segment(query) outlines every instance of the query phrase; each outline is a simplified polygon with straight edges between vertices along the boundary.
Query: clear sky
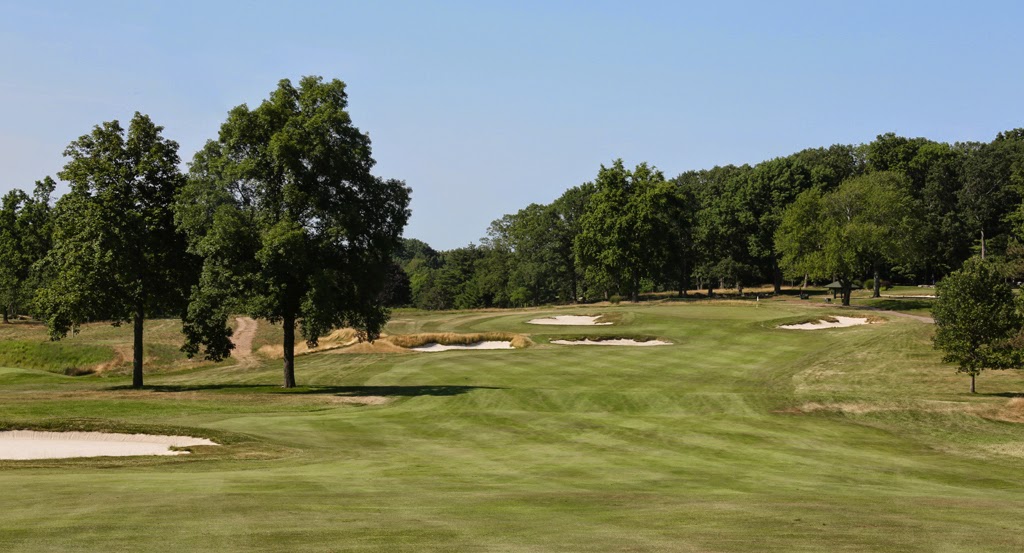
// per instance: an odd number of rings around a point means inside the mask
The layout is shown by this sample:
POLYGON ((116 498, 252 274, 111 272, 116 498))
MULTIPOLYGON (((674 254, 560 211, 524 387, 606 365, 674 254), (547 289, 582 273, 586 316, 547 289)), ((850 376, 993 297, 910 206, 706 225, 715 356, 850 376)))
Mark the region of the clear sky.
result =
POLYGON ((135 110, 149 114, 180 147, 184 162, 216 132, 231 106, 263 100, 281 79, 314 74, 347 82, 353 122, 371 136, 379 175, 403 179, 413 188, 413 216, 405 233, 443 250, 477 241, 494 219, 535 202, 549 203, 567 188, 592 179, 601 165, 621 156, 629 165, 648 160, 669 175, 726 163, 754 163, 809 147, 868 142, 883 131, 947 141, 991 140, 998 131, 1024 126, 1024 40, 1020 35, 1024 2, 871 1, 745 2, 492 2, 282 1, 264 2, 190 1, 0 1, 0 191, 31 187, 34 181, 63 167, 63 147, 101 121, 129 119, 135 110))

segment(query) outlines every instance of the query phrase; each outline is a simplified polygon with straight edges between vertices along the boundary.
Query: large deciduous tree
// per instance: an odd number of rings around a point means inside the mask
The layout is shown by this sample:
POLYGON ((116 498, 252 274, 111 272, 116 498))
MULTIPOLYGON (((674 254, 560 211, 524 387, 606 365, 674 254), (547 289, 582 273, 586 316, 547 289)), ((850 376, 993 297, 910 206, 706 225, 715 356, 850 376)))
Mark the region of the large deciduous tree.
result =
POLYGON ((635 303, 638 298, 641 279, 651 276, 661 266, 667 250, 668 233, 660 216, 664 211, 673 192, 673 186, 667 182, 661 172, 645 163, 639 165, 632 171, 626 169, 621 159, 615 161, 611 167, 602 166, 594 183, 595 190, 580 221, 580 232, 576 238, 574 246, 577 262, 586 268, 589 279, 627 293, 635 303))
POLYGON ((970 375, 970 393, 976 393, 975 378, 984 369, 1021 368, 1019 336, 1024 320, 1021 300, 989 264, 979 258, 972 258, 959 270, 950 274, 937 284, 938 298, 931 310, 937 326, 933 344, 944 352, 943 362, 958 363, 958 372, 970 375))
POLYGON ((402 182, 374 177, 369 137, 353 125, 347 110, 345 84, 337 79, 325 83, 320 77, 304 77, 297 87, 285 79, 255 110, 243 105, 231 110, 216 140, 209 141, 191 163, 189 183, 178 204, 177 221, 188 234, 191 251, 204 258, 200 283, 193 289, 185 326, 187 354, 195 356, 204 345, 206 357, 216 359, 229 355, 232 347, 227 318, 233 310, 284 325, 284 387, 295 387, 294 350, 296 324, 309 345, 336 327, 351 326, 360 330, 362 339, 375 339, 389 316, 381 293, 409 213, 410 190, 402 182))
POLYGON ((134 330, 133 387, 143 386, 143 333, 145 316, 180 312, 193 264, 186 254, 184 236, 176 231, 171 206, 185 179, 178 169, 178 144, 161 136, 163 128, 154 124, 148 116, 136 113, 126 133, 117 121, 104 123, 70 144, 64 154, 71 159, 58 176, 71 184, 71 190, 60 199, 54 209, 54 245, 44 262, 49 277, 37 294, 37 311, 48 327, 52 339, 58 339, 76 331, 82 322, 90 320, 109 320, 116 324, 132 321, 134 330))
POLYGON ((912 200, 906 190, 904 177, 892 172, 878 172, 847 180, 834 191, 824 194, 815 188, 802 193, 786 211, 776 234, 776 250, 781 254, 780 265, 793 276, 808 275, 819 278, 836 278, 841 286, 843 305, 849 305, 853 280, 873 272, 877 284, 880 265, 884 262, 898 263, 913 256, 916 221, 912 200))

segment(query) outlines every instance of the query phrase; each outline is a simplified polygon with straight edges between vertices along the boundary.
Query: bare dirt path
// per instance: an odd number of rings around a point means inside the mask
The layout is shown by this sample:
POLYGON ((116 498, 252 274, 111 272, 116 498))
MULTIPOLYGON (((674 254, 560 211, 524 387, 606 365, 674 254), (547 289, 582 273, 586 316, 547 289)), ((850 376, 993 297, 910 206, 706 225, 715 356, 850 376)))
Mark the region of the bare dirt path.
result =
POLYGON ((232 336, 232 340, 235 346, 232 355, 238 359, 241 364, 250 364, 253 355, 252 346, 257 328, 257 323, 254 319, 247 317, 236 317, 237 326, 232 336))

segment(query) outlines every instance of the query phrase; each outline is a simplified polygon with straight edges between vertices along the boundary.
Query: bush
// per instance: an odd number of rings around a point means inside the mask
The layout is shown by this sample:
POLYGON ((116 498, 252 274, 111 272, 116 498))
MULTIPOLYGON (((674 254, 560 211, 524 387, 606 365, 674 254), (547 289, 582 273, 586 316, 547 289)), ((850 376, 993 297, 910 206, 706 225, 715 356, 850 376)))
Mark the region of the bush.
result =
POLYGON ((614 294, 609 297, 609 302, 616 305, 620 303, 622 301, 622 297, 618 294, 614 294))

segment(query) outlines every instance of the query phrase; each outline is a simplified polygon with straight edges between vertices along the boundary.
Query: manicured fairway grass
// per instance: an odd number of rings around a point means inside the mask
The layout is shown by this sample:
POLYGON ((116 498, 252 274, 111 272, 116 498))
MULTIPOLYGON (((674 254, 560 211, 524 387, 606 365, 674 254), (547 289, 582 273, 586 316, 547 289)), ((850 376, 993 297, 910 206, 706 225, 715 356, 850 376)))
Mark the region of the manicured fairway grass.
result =
POLYGON ((0 424, 6 426, 182 429, 226 443, 183 457, 0 463, 0 551, 552 551, 1022 551, 1024 541, 1024 423, 1024 378, 1019 372, 985 373, 978 380, 980 395, 969 397, 966 383, 930 349, 932 326, 902 317, 867 326, 821 331, 783 331, 775 326, 848 311, 784 302, 721 301, 589 308, 453 313, 396 312, 390 333, 500 331, 530 334, 536 346, 515 351, 463 351, 429 354, 309 354, 297 360, 298 390, 280 390, 280 362, 170 368, 147 378, 153 389, 132 392, 121 375, 70 377, 35 369, 0 369, 0 424), (655 348, 555 346, 547 341, 576 333, 581 335, 659 337, 675 345, 655 348), (540 315, 613 313, 619 324, 608 327, 538 327, 524 322, 540 315), (362 406, 345 402, 351 397, 385 396, 387 404, 362 406))

